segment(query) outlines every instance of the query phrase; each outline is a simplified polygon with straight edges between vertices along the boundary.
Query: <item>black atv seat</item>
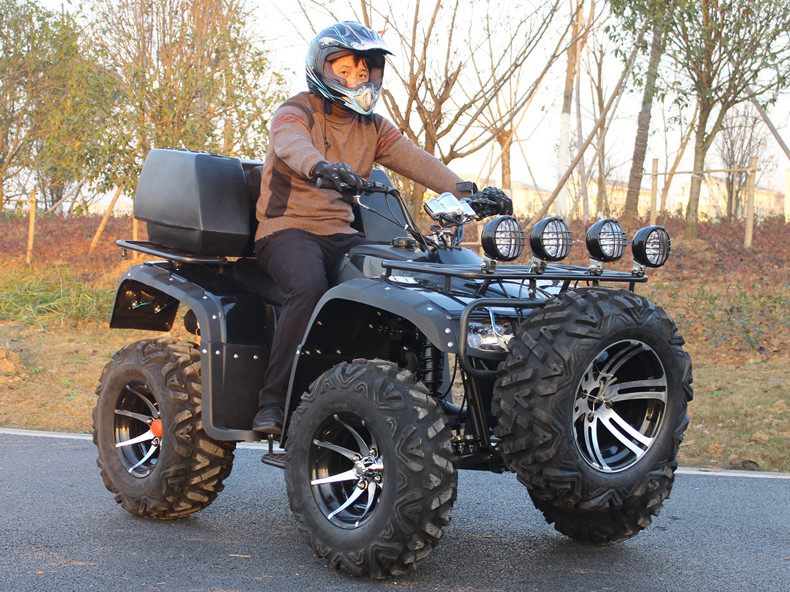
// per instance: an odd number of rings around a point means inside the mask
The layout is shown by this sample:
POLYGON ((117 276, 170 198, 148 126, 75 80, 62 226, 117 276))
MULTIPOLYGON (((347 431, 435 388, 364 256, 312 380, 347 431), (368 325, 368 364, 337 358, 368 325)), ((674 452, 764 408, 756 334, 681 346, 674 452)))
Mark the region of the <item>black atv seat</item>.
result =
POLYGON ((243 258, 237 260, 233 267, 233 278, 249 290, 258 294, 268 303, 274 306, 281 306, 284 300, 284 296, 282 292, 269 274, 264 271, 253 258, 243 258))

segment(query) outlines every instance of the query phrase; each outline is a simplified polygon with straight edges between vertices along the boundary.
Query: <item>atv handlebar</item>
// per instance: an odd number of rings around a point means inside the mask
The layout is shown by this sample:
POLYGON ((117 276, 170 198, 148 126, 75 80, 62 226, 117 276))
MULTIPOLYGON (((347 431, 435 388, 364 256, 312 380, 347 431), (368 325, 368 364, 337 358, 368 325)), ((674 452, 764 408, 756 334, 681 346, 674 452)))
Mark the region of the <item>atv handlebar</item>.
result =
MULTIPOLYGON (((375 181, 365 181, 365 186, 358 188, 341 182, 341 194, 348 195, 354 197, 365 194, 378 193, 378 192, 396 196, 400 195, 400 192, 396 189, 375 181)), ((319 189, 331 189, 336 190, 335 184, 323 177, 319 177, 316 181, 316 187, 319 189)))

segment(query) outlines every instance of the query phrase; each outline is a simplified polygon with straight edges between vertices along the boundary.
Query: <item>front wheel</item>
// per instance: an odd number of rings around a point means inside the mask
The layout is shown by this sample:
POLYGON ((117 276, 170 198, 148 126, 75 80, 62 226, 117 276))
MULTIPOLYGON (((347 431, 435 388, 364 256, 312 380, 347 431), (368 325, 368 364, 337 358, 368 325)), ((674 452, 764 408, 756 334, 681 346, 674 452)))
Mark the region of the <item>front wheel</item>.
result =
POLYGON ((623 290, 588 288, 560 294, 527 319, 512 340, 508 357, 500 366, 495 387, 494 412, 499 422, 496 433, 502 438, 501 449, 507 464, 527 487, 534 502, 554 528, 572 538, 600 543, 625 540, 646 527, 660 510, 671 489, 677 464, 675 458, 688 421, 685 408, 692 395, 690 357, 682 350, 683 340, 667 314, 644 298, 623 290))
POLYGON ((99 453, 98 463, 106 488, 115 494, 115 500, 131 513, 147 518, 170 519, 185 516, 208 506, 223 488, 223 481, 231 472, 235 443, 214 441, 202 429, 200 365, 200 354, 194 344, 163 338, 140 340, 119 350, 105 367, 97 390, 98 400, 93 412, 94 430, 93 438, 99 453))
POLYGON ((457 474, 451 461, 450 430, 442 411, 412 374, 389 362, 357 360, 334 367, 315 381, 294 413, 286 445, 285 475, 290 506, 313 551, 333 567, 357 576, 377 578, 400 574, 429 554, 441 537, 456 496, 457 474))

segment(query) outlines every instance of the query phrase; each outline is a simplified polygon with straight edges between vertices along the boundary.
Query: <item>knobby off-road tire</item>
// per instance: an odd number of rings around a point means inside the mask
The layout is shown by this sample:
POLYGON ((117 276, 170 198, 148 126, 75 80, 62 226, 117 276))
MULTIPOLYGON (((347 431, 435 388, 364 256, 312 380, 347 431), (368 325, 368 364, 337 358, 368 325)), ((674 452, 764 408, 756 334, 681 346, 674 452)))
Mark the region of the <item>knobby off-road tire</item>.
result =
POLYGON ((203 431, 201 417, 200 353, 194 344, 164 338, 142 340, 128 345, 117 352, 103 370, 97 392, 98 400, 93 412, 94 431, 93 438, 100 454, 97 461, 106 488, 115 494, 115 500, 131 513, 147 518, 164 519, 180 518, 209 506, 223 488, 223 481, 231 473, 235 443, 215 441, 203 431))
POLYGON ((294 413, 286 445, 285 475, 290 506, 313 551, 332 567, 360 577, 379 578, 400 574, 427 556, 437 544, 449 519, 457 488, 457 473, 451 461, 451 432, 443 413, 421 383, 415 382, 413 375, 389 362, 356 360, 333 367, 314 382, 294 413))
POLYGON ((578 540, 603 544, 633 537, 657 516, 673 485, 677 451, 688 423, 687 404, 692 398, 690 357, 681 349, 684 341, 668 314, 644 298, 624 290, 585 288, 558 295, 525 321, 509 345, 510 353, 498 369, 493 408, 499 423, 495 433, 502 438, 501 451, 509 467, 526 486, 536 506, 559 532, 578 540))

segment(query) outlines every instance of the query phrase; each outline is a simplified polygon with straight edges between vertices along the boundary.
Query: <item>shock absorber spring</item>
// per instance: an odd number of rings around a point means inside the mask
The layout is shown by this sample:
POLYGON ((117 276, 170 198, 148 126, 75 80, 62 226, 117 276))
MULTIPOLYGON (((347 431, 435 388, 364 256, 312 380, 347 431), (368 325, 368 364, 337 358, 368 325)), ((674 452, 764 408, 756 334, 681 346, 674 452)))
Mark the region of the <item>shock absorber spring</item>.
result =
POLYGON ((420 355, 421 379, 430 392, 435 395, 441 386, 443 381, 444 357, 441 351, 426 340, 420 355))

